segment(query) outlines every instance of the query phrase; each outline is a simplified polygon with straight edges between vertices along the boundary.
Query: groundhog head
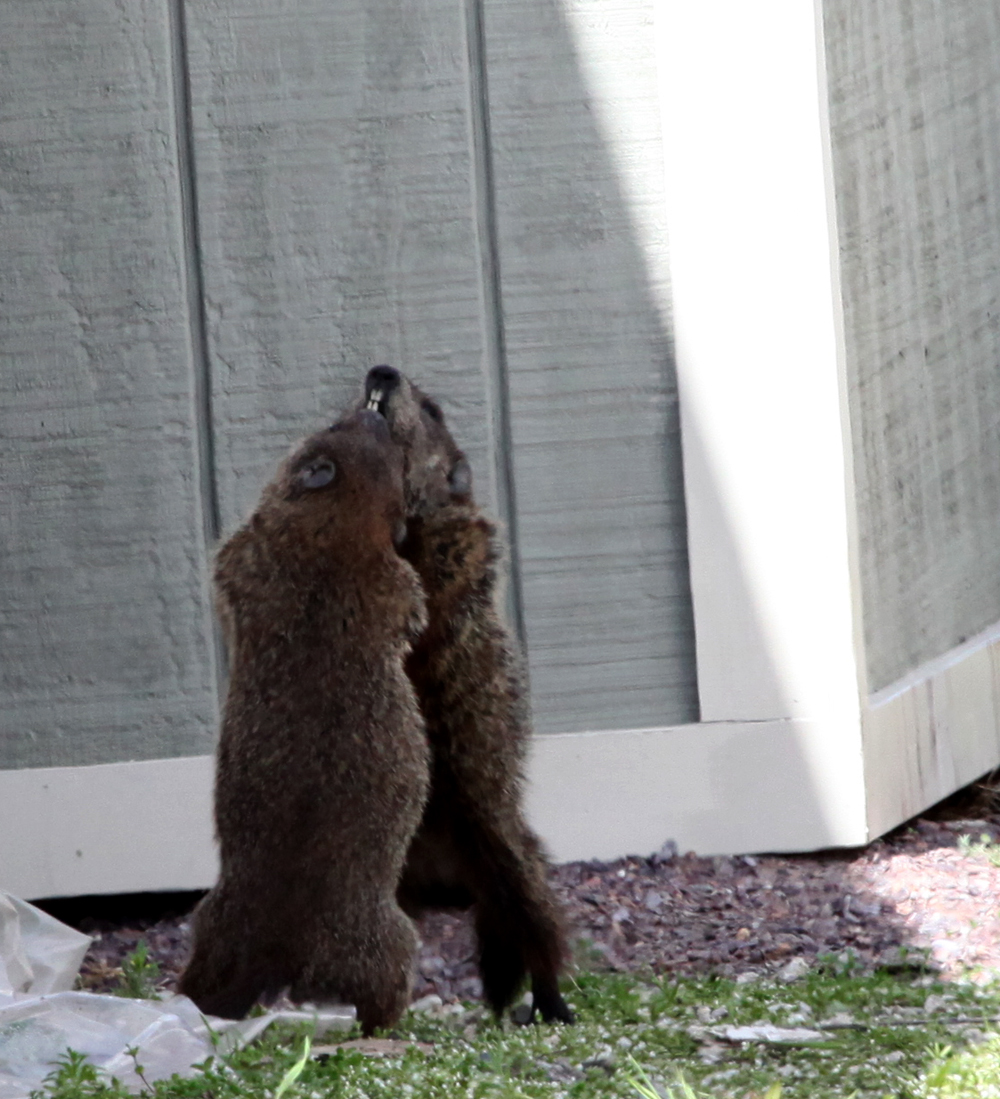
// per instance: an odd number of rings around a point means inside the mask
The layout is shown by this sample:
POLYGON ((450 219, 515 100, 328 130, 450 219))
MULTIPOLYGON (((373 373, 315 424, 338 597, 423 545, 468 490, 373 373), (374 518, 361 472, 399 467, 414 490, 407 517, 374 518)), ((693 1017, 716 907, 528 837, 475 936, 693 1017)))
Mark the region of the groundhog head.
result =
POLYGON ((254 521, 285 543, 298 542, 313 552, 329 547, 353 552, 363 546, 382 549, 398 544, 405 535, 403 449, 393 441, 386 419, 373 411, 362 410, 297 444, 282 464, 276 477, 265 490, 254 521))
POLYGON ((451 436, 439 405, 396 369, 382 364, 371 369, 366 378, 362 408, 380 414, 387 424, 393 440, 402 450, 407 514, 411 516, 426 515, 448 504, 472 502, 472 474, 468 461, 451 436))

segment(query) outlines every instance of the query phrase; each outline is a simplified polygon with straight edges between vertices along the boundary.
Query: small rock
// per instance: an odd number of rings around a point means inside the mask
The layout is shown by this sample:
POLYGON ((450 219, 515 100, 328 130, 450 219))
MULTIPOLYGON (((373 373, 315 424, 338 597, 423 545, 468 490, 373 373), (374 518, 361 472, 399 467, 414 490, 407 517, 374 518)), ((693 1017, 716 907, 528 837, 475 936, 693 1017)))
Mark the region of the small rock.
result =
POLYGON ((664 903, 664 898, 662 894, 651 889, 646 895, 644 899, 645 908, 653 912, 658 912, 662 907, 664 903))
POLYGON ((736 985, 746 985, 760 980, 761 974, 755 971, 750 970, 740 973, 736 978, 736 985))
POLYGON ((672 862, 678 856, 678 846, 674 840, 668 839, 661 847, 660 849, 651 856, 650 861, 653 866, 663 863, 672 862))
POLYGON ((719 1043, 707 1043, 700 1048, 699 1053, 699 1059, 705 1064, 715 1064, 724 1059, 728 1053, 727 1047, 719 1043))
POLYGON ((523 1026, 529 1025, 532 1019, 533 1009, 532 1005, 528 1003, 520 1003, 513 1008, 511 1012, 511 1019, 516 1025, 523 1026))
POLYGON ((429 994, 413 1002, 410 1006, 410 1011, 418 1013, 429 1013, 443 1006, 443 1000, 438 994, 429 994))
POLYGON ((803 977, 811 968, 809 960, 804 957, 796 957, 791 960, 784 966, 780 969, 776 975, 776 979, 784 983, 791 983, 803 977))
POLYGON ((932 942, 931 947, 931 956, 937 962, 944 964, 956 956, 960 954, 962 949, 961 944, 943 939, 937 939, 932 942))
POLYGON ((561 1059, 555 1063, 539 1062, 540 1066, 546 1073, 549 1080, 555 1083, 572 1084, 582 1079, 584 1074, 575 1068, 566 1060, 561 1059))
POLYGON ((769 1044, 788 1044, 792 1045, 830 1040, 830 1036, 813 1029, 797 1027, 779 1027, 772 1024, 759 1024, 747 1026, 726 1026, 715 1028, 713 1034, 730 1042, 761 1042, 769 1044))
POLYGON ((433 1051, 433 1045, 408 1040, 381 1038, 359 1038, 332 1045, 312 1046, 312 1057, 320 1061, 339 1050, 353 1050, 369 1056, 402 1056, 409 1048, 415 1048, 425 1052, 433 1051))
POLYGON ((445 967, 445 960, 438 955, 432 955, 421 959, 419 969, 422 974, 427 977, 432 977, 436 974, 440 973, 445 967))
POLYGON ((456 986, 456 991, 460 998, 467 1000, 481 1000, 483 989, 481 978, 473 976, 465 978, 459 981, 456 986))
POLYGON ((716 856, 713 860, 713 864, 716 875, 722 878, 732 877, 735 870, 733 859, 728 856, 716 856))

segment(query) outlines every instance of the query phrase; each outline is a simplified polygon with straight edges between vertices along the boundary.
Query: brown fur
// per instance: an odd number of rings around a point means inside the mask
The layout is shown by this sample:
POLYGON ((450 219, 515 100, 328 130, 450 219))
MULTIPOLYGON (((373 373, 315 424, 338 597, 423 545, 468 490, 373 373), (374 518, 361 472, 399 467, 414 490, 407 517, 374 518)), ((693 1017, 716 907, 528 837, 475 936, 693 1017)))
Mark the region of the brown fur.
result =
POLYGON ((271 999, 287 986, 293 998, 354 1002, 365 1034, 396 1021, 409 1002, 417 934, 394 897, 408 845, 421 818, 428 787, 428 753, 423 722, 403 664, 412 640, 427 623, 418 576, 393 548, 403 529, 402 457, 379 416, 363 412, 304 441, 284 463, 253 516, 223 547, 217 559, 216 584, 232 665, 218 753, 214 812, 221 856, 220 880, 194 913, 194 952, 179 986, 206 1013, 240 1018, 260 996, 271 999))
POLYGON ((399 891, 401 906, 414 916, 428 908, 474 906, 484 996, 498 1015, 513 1001, 526 975, 530 975, 535 1009, 545 1020, 572 1021, 572 1014, 558 991, 558 977, 567 956, 559 907, 546 879, 547 862, 540 842, 527 825, 521 808, 524 757, 531 730, 517 649, 495 610, 497 531, 473 503, 469 465, 449 433, 439 407, 397 371, 381 366, 368 373, 364 403, 381 411, 405 454, 408 510, 411 516, 402 552, 418 571, 427 595, 429 624, 406 664, 424 714, 432 753, 431 792, 420 827, 411 845, 399 891))

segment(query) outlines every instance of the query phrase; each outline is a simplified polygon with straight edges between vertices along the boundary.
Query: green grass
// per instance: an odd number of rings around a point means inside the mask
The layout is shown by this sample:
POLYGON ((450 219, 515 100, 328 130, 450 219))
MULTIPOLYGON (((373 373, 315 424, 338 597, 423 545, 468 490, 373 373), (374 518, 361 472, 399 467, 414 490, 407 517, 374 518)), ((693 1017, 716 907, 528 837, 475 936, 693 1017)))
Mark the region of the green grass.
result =
MULTIPOLYGON (((497 1025, 479 1010, 443 1017, 409 1014, 389 1036, 431 1044, 429 1052, 412 1046, 385 1058, 347 1047, 310 1058, 304 1030, 268 1032, 250 1048, 204 1065, 195 1077, 154 1084, 156 1099, 483 1099, 780 1099, 989 1099, 1000 1094, 1000 1025, 986 1020, 1000 1013, 1000 989, 967 983, 943 984, 920 972, 862 974, 843 957, 788 985, 765 980, 741 984, 721 979, 640 978, 582 972, 568 986, 565 994, 580 1018, 575 1027, 497 1025), (832 1020, 841 1024, 822 1031, 829 1040, 793 1047, 709 1040, 704 1027, 761 1023, 819 1029, 832 1020)), ((125 1099, 121 1088, 102 1084, 85 1063, 70 1055, 54 1071, 43 1094, 54 1099, 125 1099)))
POLYGON ((994 866, 1000 867, 1000 846, 988 833, 983 833, 978 841, 973 841, 970 835, 964 834, 958 837, 958 848, 961 853, 969 857, 982 859, 994 866))
POLYGON ((150 957, 148 944, 141 938, 134 949, 123 959, 121 983, 113 994, 129 998, 150 999, 157 998, 157 983, 160 978, 160 969, 158 963, 150 957))

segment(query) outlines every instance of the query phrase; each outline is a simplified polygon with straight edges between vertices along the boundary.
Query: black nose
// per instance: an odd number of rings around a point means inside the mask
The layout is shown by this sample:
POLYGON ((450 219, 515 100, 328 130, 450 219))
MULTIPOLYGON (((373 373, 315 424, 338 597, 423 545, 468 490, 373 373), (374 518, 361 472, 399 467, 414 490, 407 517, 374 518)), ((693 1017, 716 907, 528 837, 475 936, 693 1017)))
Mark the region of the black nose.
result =
POLYGON ((399 371, 389 365, 377 365, 368 372, 365 384, 365 396, 369 398, 374 390, 381 390, 383 398, 400 384, 401 376, 399 371))

